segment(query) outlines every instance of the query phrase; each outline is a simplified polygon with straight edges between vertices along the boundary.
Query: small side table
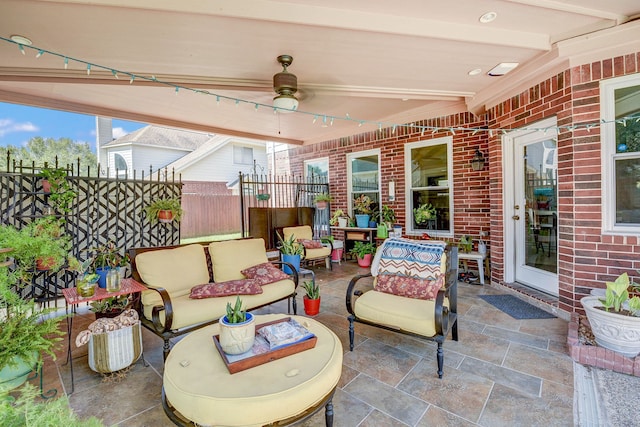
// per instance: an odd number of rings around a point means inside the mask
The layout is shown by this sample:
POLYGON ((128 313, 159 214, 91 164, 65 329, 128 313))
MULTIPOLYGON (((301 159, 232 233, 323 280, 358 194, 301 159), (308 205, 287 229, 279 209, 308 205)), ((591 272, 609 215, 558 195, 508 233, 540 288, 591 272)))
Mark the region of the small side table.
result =
MULTIPOLYGON (((143 285, 131 278, 126 278, 121 281, 120 290, 115 292, 108 292, 106 289, 96 286, 94 295, 90 297, 82 297, 78 295, 76 287, 61 289, 65 299, 65 309, 68 316, 70 305, 72 308, 72 313, 75 314, 77 305, 88 302, 95 301, 127 294, 139 293, 148 289, 143 285)), ((71 378, 71 390, 68 394, 74 393, 74 380, 73 361, 71 355, 71 349, 72 347, 71 340, 73 316, 69 316, 67 323, 67 336, 68 340, 67 353, 67 362, 70 366, 71 378)))

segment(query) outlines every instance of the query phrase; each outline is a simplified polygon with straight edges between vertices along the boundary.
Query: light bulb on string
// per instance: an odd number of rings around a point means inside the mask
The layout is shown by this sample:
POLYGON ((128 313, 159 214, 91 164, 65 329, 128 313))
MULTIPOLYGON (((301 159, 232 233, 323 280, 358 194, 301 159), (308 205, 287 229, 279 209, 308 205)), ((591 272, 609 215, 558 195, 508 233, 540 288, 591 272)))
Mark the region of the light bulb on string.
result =
POLYGON ((64 57, 64 68, 65 70, 69 68, 68 67, 69 59, 66 57, 64 57))
POLYGON ((220 96, 216 96, 216 106, 219 107, 220 103, 220 96))
POLYGON ((315 124, 318 118, 317 114, 316 116, 315 114, 314 117, 312 121, 312 124, 315 124))
POLYGON ((87 64, 87 65, 86 69, 87 75, 90 75, 91 69, 91 64, 87 64))
POLYGON ((131 74, 130 77, 131 77, 129 83, 131 84, 133 83, 135 79, 135 75, 131 74))
POLYGON ((112 74, 115 77, 113 78, 119 79, 118 73, 114 70, 111 70, 112 74))
POLYGON ((22 54, 25 55, 26 55, 24 48, 22 44, 18 44, 19 49, 22 54))
POLYGON ((176 86, 175 89, 175 94, 177 95, 179 91, 179 87, 176 86))
POLYGON ((36 58, 39 58, 44 54, 44 50, 39 50, 37 54, 36 53, 36 58))

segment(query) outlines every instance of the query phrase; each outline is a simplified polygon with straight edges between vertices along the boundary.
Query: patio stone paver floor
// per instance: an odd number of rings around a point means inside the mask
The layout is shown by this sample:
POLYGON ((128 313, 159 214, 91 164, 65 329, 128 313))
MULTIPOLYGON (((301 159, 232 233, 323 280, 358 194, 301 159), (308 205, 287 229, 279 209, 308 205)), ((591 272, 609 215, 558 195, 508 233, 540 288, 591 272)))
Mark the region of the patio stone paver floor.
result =
MULTIPOLYGON (((339 336, 345 352, 342 376, 334 398, 335 426, 509 426, 516 425, 539 426, 574 426, 573 362, 566 352, 567 322, 561 319, 516 320, 483 301, 476 295, 502 293, 488 286, 459 283, 459 342, 448 341, 444 343, 445 361, 444 379, 439 380, 436 373, 435 344, 356 323, 356 348, 349 353, 347 312, 345 306, 345 292, 348 282, 354 275, 366 272, 354 262, 343 262, 330 272, 320 265, 314 268, 322 296, 321 312, 315 319, 325 324, 339 336)), ((70 405, 81 416, 98 416, 107 425, 130 426, 172 426, 164 414, 160 400, 163 367, 161 339, 143 329, 144 355, 150 366, 137 362, 120 382, 106 381, 87 367, 86 347, 73 350, 75 379, 75 391, 70 397, 70 405)), ((70 389, 69 367, 65 365, 66 345, 55 362, 48 360, 45 366, 45 389, 55 387, 62 391, 70 389)), ((92 319, 93 313, 78 314, 74 322, 74 331, 83 330, 92 319)), ((301 425, 308 427, 325 425, 322 411, 301 425)), ((286 303, 278 303, 256 313, 286 312, 286 303)), ((297 308, 303 313, 301 294, 297 308)))

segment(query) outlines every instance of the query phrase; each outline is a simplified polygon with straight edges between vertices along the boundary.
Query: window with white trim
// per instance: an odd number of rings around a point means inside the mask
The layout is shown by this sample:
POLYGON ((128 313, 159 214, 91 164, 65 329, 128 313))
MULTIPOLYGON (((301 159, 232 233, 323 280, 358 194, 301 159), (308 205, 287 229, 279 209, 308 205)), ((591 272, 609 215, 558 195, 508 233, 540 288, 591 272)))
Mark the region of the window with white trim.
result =
POLYGON ((304 176, 305 180, 311 179, 315 180, 324 178, 324 182, 328 182, 329 172, 329 159, 325 157, 326 158, 322 158, 307 160, 304 161, 304 176))
MULTIPOLYGON (((370 206, 373 214, 379 214, 380 196, 380 150, 369 150, 347 154, 347 167, 348 191, 350 203, 349 208, 349 215, 354 216, 354 203, 355 199, 363 195, 368 196, 372 202, 370 206)), ((372 215, 371 219, 377 221, 379 220, 372 215)))
POLYGON ((253 147, 247 147, 239 146, 233 145, 233 160, 235 164, 252 165, 254 160, 253 153, 253 147))
POLYGON ((601 129, 602 149, 602 158, 603 232, 640 234, 640 75, 634 75, 601 81, 601 114, 604 122, 601 129))
POLYGON ((444 137, 407 144, 404 148, 405 152, 406 214, 406 231, 411 234, 428 233, 442 236, 452 234, 453 214, 452 149, 453 141, 452 137, 444 137), (416 209, 422 206, 430 207, 435 208, 435 218, 419 222, 416 218, 416 209))

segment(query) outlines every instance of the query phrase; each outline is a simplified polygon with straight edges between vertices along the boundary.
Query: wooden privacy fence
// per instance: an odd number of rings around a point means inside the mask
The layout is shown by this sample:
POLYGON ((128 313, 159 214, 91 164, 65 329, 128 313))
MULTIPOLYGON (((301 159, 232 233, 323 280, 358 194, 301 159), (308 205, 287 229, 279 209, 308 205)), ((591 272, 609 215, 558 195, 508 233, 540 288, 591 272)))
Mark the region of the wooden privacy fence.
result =
POLYGON ((240 233, 241 229, 240 200, 240 196, 236 195, 206 194, 191 194, 183 193, 182 200, 182 204, 184 211, 183 219, 181 223, 181 238, 187 238, 236 233, 240 233))

